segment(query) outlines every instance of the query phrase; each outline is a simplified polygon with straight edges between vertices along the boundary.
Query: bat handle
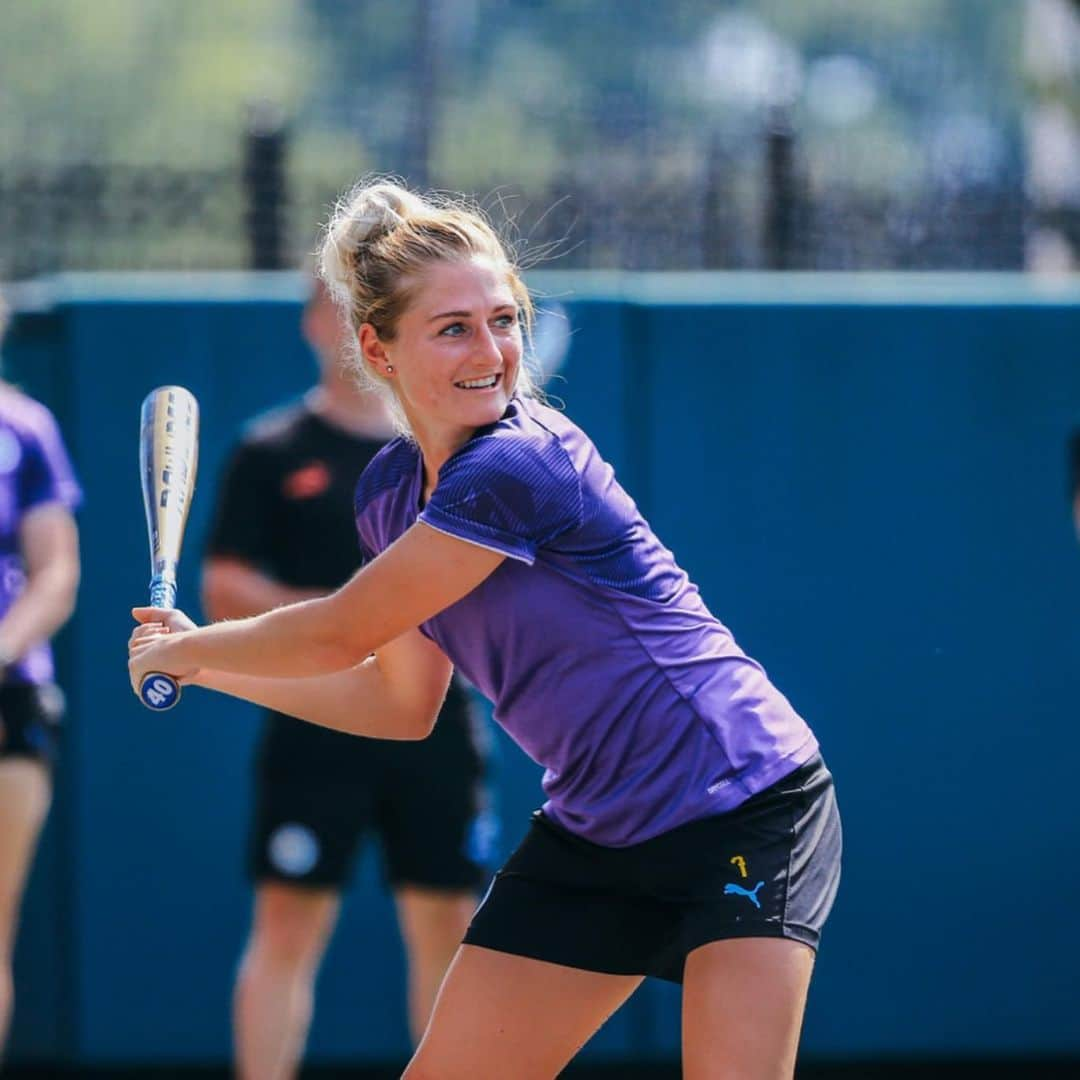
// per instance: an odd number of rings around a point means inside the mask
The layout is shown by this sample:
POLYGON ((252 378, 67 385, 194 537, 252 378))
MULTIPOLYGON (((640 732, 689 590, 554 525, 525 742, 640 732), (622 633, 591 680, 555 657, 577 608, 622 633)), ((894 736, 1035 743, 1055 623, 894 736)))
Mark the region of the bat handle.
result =
POLYGON ((139 698, 146 707, 154 711, 165 711, 174 707, 179 701, 181 693, 181 688, 178 682, 170 675, 158 672, 148 672, 143 678, 139 687, 139 698))
MULTIPOLYGON (((148 672, 143 678, 139 687, 139 698, 146 707, 155 711, 165 711, 171 709, 180 701, 181 687, 173 677, 165 673, 157 672, 148 672)), ((169 577, 156 574, 150 582, 150 602, 153 607, 164 609, 171 609, 175 607, 176 591, 175 581, 169 577)))
POLYGON ((151 606, 162 609, 175 609, 176 597, 176 584, 175 580, 165 575, 155 574, 150 583, 150 602, 151 606))

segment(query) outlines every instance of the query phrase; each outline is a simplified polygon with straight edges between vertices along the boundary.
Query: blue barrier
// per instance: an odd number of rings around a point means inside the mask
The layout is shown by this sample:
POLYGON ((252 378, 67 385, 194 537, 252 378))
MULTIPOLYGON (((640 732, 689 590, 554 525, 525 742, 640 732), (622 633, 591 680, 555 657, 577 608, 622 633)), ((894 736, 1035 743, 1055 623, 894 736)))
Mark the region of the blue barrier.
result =
MULTIPOLYGON (((563 378, 549 388, 588 431, 716 611, 816 728, 835 775, 845 820, 846 862, 840 898, 822 950, 805 1028, 805 1053, 823 1055, 1080 1053, 1073 1003, 1077 952, 1066 931, 1080 895, 1080 874, 1067 857, 1080 843, 1071 772, 1080 744, 1073 713, 1080 698, 1080 559, 1064 497, 1064 439, 1080 418, 1080 289, 1009 278, 544 276, 543 291, 561 297, 575 331, 563 378)), ((139 401, 154 384, 180 381, 203 405, 202 462, 181 575, 181 605, 197 611, 197 568, 218 468, 242 420, 308 385, 314 371, 298 335, 299 280, 290 276, 171 279, 58 279, 41 291, 39 309, 19 315, 5 354, 14 376, 57 408, 88 496, 82 524, 85 575, 79 610, 61 645, 71 715, 54 816, 28 894, 19 949, 13 1055, 90 1063, 224 1060, 228 1053, 228 994, 248 915, 242 860, 255 710, 194 691, 168 716, 150 716, 131 696, 122 662, 131 604, 143 598, 149 571, 135 457, 139 401)), ((400 1059, 407 1045, 398 939, 373 859, 365 859, 321 978, 311 1059, 400 1059)), ((649 984, 604 1028, 587 1053, 608 1058, 669 1056, 678 1044, 678 992, 649 984)), ((499 737, 500 800, 510 844, 539 800, 536 768, 499 737)))

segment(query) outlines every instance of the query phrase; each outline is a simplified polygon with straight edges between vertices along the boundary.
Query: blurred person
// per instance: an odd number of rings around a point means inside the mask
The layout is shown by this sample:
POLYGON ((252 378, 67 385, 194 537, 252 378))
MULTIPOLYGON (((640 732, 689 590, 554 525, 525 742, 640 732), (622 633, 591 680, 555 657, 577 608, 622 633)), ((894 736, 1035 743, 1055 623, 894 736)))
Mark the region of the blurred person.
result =
POLYGON ((402 431, 365 470, 356 491, 357 525, 369 562, 338 592, 250 618, 198 628, 182 613, 136 607, 129 664, 133 688, 149 670, 291 712, 317 725, 388 739, 427 738, 455 666, 495 702, 495 719, 545 769, 546 802, 480 904, 440 990, 428 1028, 405 1074, 408 1080, 473 1080, 478 1077, 552 1078, 649 974, 683 985, 683 1068, 686 1079, 792 1077, 814 955, 839 882, 841 834, 832 781, 809 727, 710 611, 580 428, 538 399, 522 356, 532 303, 507 250, 484 218, 468 204, 426 199, 389 182, 360 185, 337 210, 323 246, 322 272, 351 319, 365 374, 388 397, 402 431))
MULTIPOLYGON (((14 1003, 12 961, 21 897, 38 838, 52 799, 51 775, 63 699, 54 682, 54 666, 49 640, 64 624, 74 609, 80 572, 77 529, 73 513, 82 496, 56 423, 48 408, 0 380, 0 1052, 2 1056, 14 1003)), ((6 311, 0 298, 0 343, 6 327, 6 311)))
MULTIPOLYGON (((439 984, 472 914, 494 836, 486 796, 478 725, 465 688, 455 681, 443 707, 437 736, 419 745, 358 738, 318 728, 271 709, 266 717, 255 769, 255 801, 250 858, 255 887, 253 922, 234 991, 234 1041, 239 1075, 256 1080, 296 1075, 312 1015, 315 977, 339 911, 342 892, 363 833, 374 831, 380 838, 407 955, 410 1028, 415 1041, 422 1035, 439 984)), ((359 475, 392 434, 392 423, 379 397, 358 388, 342 338, 345 326, 323 283, 315 281, 303 315, 302 330, 319 363, 319 381, 304 397, 253 421, 233 454, 220 487, 203 577, 204 608, 213 620, 241 618, 328 593, 348 579, 361 563, 351 498, 359 475)))

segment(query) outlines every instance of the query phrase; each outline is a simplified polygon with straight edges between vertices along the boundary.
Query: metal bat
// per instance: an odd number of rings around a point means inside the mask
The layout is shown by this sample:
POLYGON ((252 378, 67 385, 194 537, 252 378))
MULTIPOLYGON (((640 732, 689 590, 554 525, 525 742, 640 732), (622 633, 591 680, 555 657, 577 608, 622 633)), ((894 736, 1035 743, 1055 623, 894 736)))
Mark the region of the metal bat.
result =
MULTIPOLYGON (((194 492, 197 471, 199 411, 196 399, 188 390, 178 386, 163 386, 151 391, 141 404, 140 467, 143 498, 147 521, 152 575, 150 583, 150 604, 167 610, 175 607, 177 569, 190 502, 194 492)), ((148 672, 140 682, 139 697, 148 708, 158 711, 170 709, 180 700, 180 685, 167 673, 148 672)))

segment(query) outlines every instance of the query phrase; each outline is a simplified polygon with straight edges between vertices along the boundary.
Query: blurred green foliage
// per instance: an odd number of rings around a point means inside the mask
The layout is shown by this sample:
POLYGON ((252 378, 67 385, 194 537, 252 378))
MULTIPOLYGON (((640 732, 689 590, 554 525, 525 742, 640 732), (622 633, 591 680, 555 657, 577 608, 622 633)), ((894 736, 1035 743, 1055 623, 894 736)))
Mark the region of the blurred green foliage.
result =
MULTIPOLYGON (((1019 69, 1021 0, 57 0, 7 0, 0 37, 0 171, 75 163, 117 163, 174 169, 238 169, 252 104, 269 102, 285 118, 291 137, 290 172, 297 246, 341 186, 365 169, 423 175, 439 186, 485 193, 506 184, 543 192, 567 183, 599 185, 702 175, 722 159, 732 191, 752 192, 760 166, 760 135, 768 99, 768 64, 796 64, 801 85, 788 104, 797 124, 808 176, 814 185, 851 185, 877 193, 923 184, 934 159, 927 146, 952 138, 949 117, 978 117, 1000 160, 1015 154, 1025 85, 1019 69), (844 98, 844 84, 818 74, 860 80, 867 106, 837 121, 845 102, 815 111, 811 83, 844 98), (429 130, 418 132, 417 115, 430 117, 429 130), (840 57, 831 70, 818 61, 840 57)), ((205 243, 226 264, 237 261, 227 239, 217 235, 205 243)), ((239 193, 219 193, 220 206, 237 204, 239 193)))

